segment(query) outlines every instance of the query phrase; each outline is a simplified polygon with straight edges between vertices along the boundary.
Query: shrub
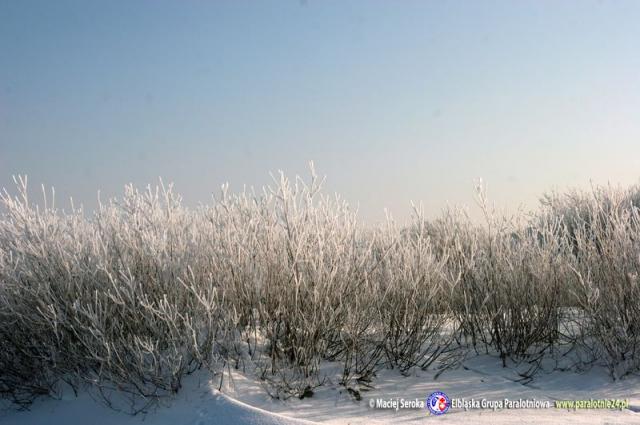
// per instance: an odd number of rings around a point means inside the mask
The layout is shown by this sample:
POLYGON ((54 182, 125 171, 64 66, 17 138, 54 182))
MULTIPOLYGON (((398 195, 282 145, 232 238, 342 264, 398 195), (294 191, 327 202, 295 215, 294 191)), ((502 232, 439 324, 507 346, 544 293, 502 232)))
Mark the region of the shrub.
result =
POLYGON ((549 197, 534 214, 499 215, 490 210, 482 190, 479 199, 485 215, 485 223, 475 223, 461 210, 448 210, 438 219, 429 222, 418 207, 409 226, 399 226, 391 220, 379 226, 363 226, 345 201, 322 194, 322 182, 312 170, 310 181, 287 179, 282 173, 263 192, 247 191, 231 195, 226 185, 212 205, 188 210, 169 185, 141 192, 128 185, 121 200, 110 200, 91 215, 79 209, 60 211, 45 197, 42 209, 28 199, 26 179, 17 179, 17 197, 6 191, 1 195, 0 251, 0 395, 24 407, 37 397, 54 393, 60 382, 97 389, 109 403, 111 390, 131 394, 134 412, 179 390, 184 375, 203 366, 218 374, 228 368, 256 371, 274 397, 307 397, 326 380, 321 371, 322 361, 340 362, 342 371, 340 381, 357 399, 361 386, 372 386, 379 369, 394 368, 407 375, 414 368, 453 367, 469 349, 495 354, 504 361, 524 361, 534 366, 522 374, 530 379, 541 359, 554 354, 551 348, 570 341, 588 349, 593 361, 602 358, 616 378, 640 369, 639 257, 640 225, 637 190, 594 189, 591 196, 579 192, 549 197), (567 310, 582 318, 578 326, 566 327, 567 310))

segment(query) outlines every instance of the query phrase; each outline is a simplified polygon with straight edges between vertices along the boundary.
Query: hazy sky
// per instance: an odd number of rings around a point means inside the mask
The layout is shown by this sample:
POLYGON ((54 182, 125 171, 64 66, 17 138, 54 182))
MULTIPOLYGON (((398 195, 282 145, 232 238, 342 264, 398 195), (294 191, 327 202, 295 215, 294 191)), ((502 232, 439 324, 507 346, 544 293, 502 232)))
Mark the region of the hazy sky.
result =
POLYGON ((464 1, 131 1, 47 1, 0 0, 0 186, 10 186, 12 173, 28 174, 31 185, 55 185, 59 202, 70 196, 93 208, 98 188, 106 196, 119 194, 128 181, 142 186, 158 180, 173 181, 189 205, 207 202, 225 180, 237 191, 245 184, 260 186, 269 182, 269 171, 304 172, 308 160, 313 159, 320 174, 327 174, 327 189, 358 205, 365 220, 381 220, 386 205, 397 218, 406 218, 411 200, 423 201, 428 214, 435 215, 447 202, 473 204, 473 179, 482 177, 498 206, 534 205, 539 194, 548 189, 610 182, 626 184, 639 181, 640 165, 640 1, 464 1))

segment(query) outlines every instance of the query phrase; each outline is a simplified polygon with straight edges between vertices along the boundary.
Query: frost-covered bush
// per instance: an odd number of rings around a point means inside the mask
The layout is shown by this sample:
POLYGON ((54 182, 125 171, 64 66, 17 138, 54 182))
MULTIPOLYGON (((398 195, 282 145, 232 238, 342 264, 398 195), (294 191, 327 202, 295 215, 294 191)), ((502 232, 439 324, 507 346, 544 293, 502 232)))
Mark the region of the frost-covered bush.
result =
POLYGON ((364 226, 344 201, 322 194, 321 182, 313 172, 309 180, 289 180, 281 174, 264 191, 232 194, 226 185, 211 205, 188 210, 169 186, 139 191, 129 185, 122 199, 110 201, 93 212, 57 210, 48 198, 40 208, 28 199, 26 180, 19 179, 17 196, 5 191, 1 196, 0 243, 0 395, 24 406, 39 396, 54 393, 61 382, 98 389, 108 403, 112 390, 132 395, 135 410, 179 390, 184 375, 202 366, 219 373, 224 367, 255 371, 274 397, 307 397, 326 380, 320 368, 326 360, 342 366, 340 383, 358 398, 360 386, 372 386, 380 368, 393 368, 408 374, 413 368, 452 367, 466 350, 484 350, 501 358, 533 364, 567 341, 586 347, 594 360, 602 357, 616 377, 639 369, 640 326, 639 319, 640 218, 633 191, 618 193, 609 188, 587 194, 557 196, 532 215, 517 214, 509 217, 491 212, 481 191, 485 222, 476 224, 461 210, 446 210, 438 220, 426 221, 419 207, 407 227, 390 221, 378 226, 364 226), (569 309, 584 319, 576 327, 562 326, 569 309))
POLYGON ((555 231, 558 224, 553 221, 546 221, 535 226, 536 221, 525 215, 508 216, 495 214, 489 207, 483 191, 479 186, 478 199, 484 215, 484 222, 475 224, 459 211, 447 211, 444 217, 434 222, 431 230, 440 237, 437 249, 446 260, 445 274, 449 277, 450 290, 447 299, 450 313, 459 323, 460 343, 485 352, 497 352, 505 365, 508 359, 518 361, 540 359, 547 349, 557 341, 558 335, 559 308, 566 304, 568 291, 565 280, 569 270, 566 265, 566 255, 570 252, 566 237, 556 237, 555 231))
POLYGON ((575 256, 572 257, 573 269, 577 282, 574 291, 575 302, 585 314, 587 320, 583 325, 582 343, 591 349, 594 357, 605 361, 613 377, 617 378, 640 369, 640 284, 639 280, 640 268, 640 210, 629 198, 626 192, 611 190, 607 193, 607 202, 604 207, 599 196, 594 196, 586 205, 588 216, 593 217, 587 225, 577 226, 574 234, 575 242, 575 256))
POLYGON ((32 207, 27 196, 26 181, 21 181, 19 198, 12 198, 5 193, 2 200, 7 211, 0 225, 0 391, 20 403, 28 403, 32 397, 50 391, 57 380, 64 379, 73 385, 83 382, 96 383, 102 392, 115 389, 151 399, 178 390, 182 376, 209 358, 216 327, 222 315, 215 292, 205 288, 213 288, 212 278, 202 266, 202 236, 196 225, 204 221, 183 209, 170 189, 141 194, 129 186, 122 201, 102 205, 90 220, 80 211, 62 213, 49 207, 42 210, 32 207))

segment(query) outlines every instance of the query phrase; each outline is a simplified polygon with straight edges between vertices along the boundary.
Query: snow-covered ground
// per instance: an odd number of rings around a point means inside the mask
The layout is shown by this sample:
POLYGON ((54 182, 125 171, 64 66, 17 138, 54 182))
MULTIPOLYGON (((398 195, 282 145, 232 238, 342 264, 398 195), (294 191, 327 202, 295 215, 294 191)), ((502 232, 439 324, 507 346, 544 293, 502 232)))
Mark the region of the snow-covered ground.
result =
POLYGON ((0 423, 15 425, 45 424, 49 425, 76 424, 115 425, 152 424, 166 425, 289 424, 308 423, 357 424, 441 422, 469 424, 550 423, 575 424, 605 423, 640 424, 640 376, 631 376, 615 383, 603 368, 595 367, 583 373, 553 371, 539 373, 533 381, 525 385, 517 381, 518 376, 512 368, 502 368, 496 357, 480 356, 465 360, 464 367, 442 373, 435 381, 433 372, 420 372, 405 378, 394 371, 383 371, 375 382, 375 389, 362 393, 362 400, 356 401, 339 386, 329 384, 317 389, 312 397, 303 399, 275 400, 269 397, 257 379, 235 372, 224 378, 222 394, 217 390, 219 378, 210 379, 204 372, 187 377, 182 391, 173 399, 147 413, 131 416, 109 409, 86 393, 80 394, 77 398, 68 392, 59 400, 48 399, 37 401, 29 411, 3 410, 0 414, 0 423), (434 391, 444 391, 451 399, 526 400, 551 401, 551 408, 535 409, 470 409, 452 408, 443 416, 430 416, 425 408, 389 410, 370 408, 371 399, 392 400, 401 399, 422 401, 434 391), (616 399, 629 400, 628 408, 613 410, 563 410, 553 407, 554 400, 586 400, 591 399, 616 399))

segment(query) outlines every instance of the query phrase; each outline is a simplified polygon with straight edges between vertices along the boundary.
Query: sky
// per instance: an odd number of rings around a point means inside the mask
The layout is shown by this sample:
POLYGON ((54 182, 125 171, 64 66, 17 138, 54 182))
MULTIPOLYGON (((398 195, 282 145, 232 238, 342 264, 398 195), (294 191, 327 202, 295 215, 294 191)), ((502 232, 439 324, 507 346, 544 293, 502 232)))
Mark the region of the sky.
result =
POLYGON ((608 183, 625 185, 640 182, 640 1, 177 1, 59 1, 0 0, 0 186, 13 189, 12 174, 28 174, 31 187, 55 186, 58 205, 65 206, 70 195, 88 209, 95 208, 98 189, 103 199, 121 194, 127 182, 143 187, 162 180, 173 183, 187 205, 207 204, 225 181, 237 192, 245 185, 260 187, 271 182, 269 172, 285 171, 287 175, 306 174, 308 161, 313 160, 319 175, 326 175, 325 191, 341 193, 365 221, 383 220, 385 208, 400 221, 410 216, 410 201, 423 203, 427 216, 437 216, 446 205, 473 205, 474 179, 483 178, 490 199, 501 209, 533 208, 544 191, 608 183))

